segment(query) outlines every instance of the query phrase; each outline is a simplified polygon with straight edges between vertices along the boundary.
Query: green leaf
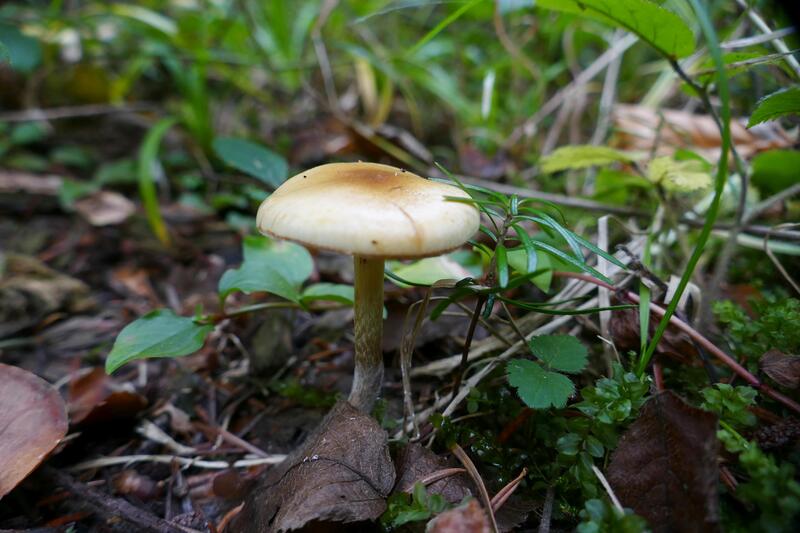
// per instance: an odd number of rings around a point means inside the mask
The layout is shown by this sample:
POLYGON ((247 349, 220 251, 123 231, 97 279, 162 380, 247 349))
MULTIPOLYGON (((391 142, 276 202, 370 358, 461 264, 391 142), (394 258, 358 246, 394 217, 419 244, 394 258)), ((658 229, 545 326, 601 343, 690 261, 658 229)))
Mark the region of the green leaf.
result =
POLYGON ((535 251, 536 259, 533 263, 534 270, 529 270, 530 261, 528 251, 523 248, 508 251, 507 255, 508 263, 515 271, 521 274, 527 274, 538 270, 541 272, 533 276, 530 280, 535 286, 545 292, 549 291, 553 275, 553 271, 549 257, 545 252, 539 251, 535 251))
POLYGON ((552 369, 558 370, 569 373, 577 373, 583 370, 587 363, 587 349, 576 337, 568 335, 547 335, 530 338, 529 345, 532 353, 552 369))
POLYGON ((42 57, 42 47, 39 40, 25 34, 16 26, 4 23, 0 23, 0 38, 6 55, 6 59, 0 59, 0 64, 8 61, 13 69, 23 73, 30 73, 41 63, 42 57))
POLYGON ((148 132, 143 141, 138 153, 138 178, 139 190, 149 224, 153 232, 162 244, 169 245, 170 239, 166 226, 160 212, 156 187, 156 182, 163 172, 158 156, 160 144, 167 131, 176 123, 176 118, 166 117, 157 122, 148 132))
POLYGON ((226 271, 220 280, 218 288, 221 299, 227 297, 231 292, 240 291, 248 294, 254 292, 268 292, 297 303, 301 300, 300 286, 311 275, 313 268, 313 261, 307 250, 301 246, 287 241, 276 241, 266 237, 250 236, 244 240, 244 261, 239 268, 226 271))
POLYGON ((690 192, 709 188, 713 182, 711 176, 705 169, 702 163, 696 160, 677 161, 669 156, 654 158, 650 163, 647 170, 647 178, 654 183, 662 186, 665 190, 680 192, 690 192))
POLYGON ((241 139, 226 137, 219 137, 213 140, 213 148, 216 153, 226 164, 260 180, 274 188, 279 186, 288 178, 288 165, 283 157, 258 144, 241 139))
POLYGON ((499 286, 503 288, 507 287, 509 280, 509 269, 507 257, 507 252, 505 246, 499 243, 496 247, 495 252, 496 266, 499 286))
MULTIPOLYGON (((446 255, 426 258, 409 263, 391 262, 387 266, 396 276, 414 284, 429 286, 440 280, 449 279, 459 280, 475 275, 458 262, 456 252, 446 255)), ((410 286, 390 277, 391 281, 401 287, 410 286)))
POLYGON ((206 335, 213 330, 213 326, 197 324, 193 319, 179 316, 166 308, 150 312, 128 325, 119 333, 113 347, 106 360, 105 370, 109 375, 128 362, 147 358, 168 357, 176 357, 188 355, 202 348, 206 335))
POLYGON ((771 195, 781 191, 795 184, 800 182, 800 150, 770 150, 756 155, 752 160, 752 183, 764 192, 771 195))
POLYGON ((776 119, 791 114, 800 114, 800 87, 791 87, 771 94, 766 96, 759 101, 748 122, 747 127, 750 128, 760 123, 776 119))
POLYGON ((574 386, 571 380, 562 374, 545 370, 535 362, 523 359, 513 359, 507 365, 507 374, 509 383, 516 388, 519 396, 527 406, 537 409, 543 409, 552 406, 558 408, 564 407, 568 399, 574 392, 574 386))
POLYGON ((178 26, 173 20, 158 12, 141 6, 126 4, 116 4, 111 6, 110 11, 117 16, 137 21, 169 37, 175 36, 178 31, 178 26))
POLYGON ((558 171, 580 169, 595 166, 606 166, 618 162, 629 162, 633 160, 632 156, 621 151, 603 146, 580 145, 566 146, 557 149, 550 154, 541 158, 540 167, 543 173, 553 173, 558 171))
POLYGON ((353 305, 354 301, 354 287, 349 285, 329 283, 318 283, 310 285, 303 290, 301 297, 301 301, 306 304, 316 301, 333 301, 348 305, 353 305))
POLYGON ((649 0, 537 0, 537 6, 545 8, 589 17, 611 25, 621 27, 635 34, 662 54, 672 59, 688 56, 694 51, 694 36, 691 30, 679 16, 649 0))

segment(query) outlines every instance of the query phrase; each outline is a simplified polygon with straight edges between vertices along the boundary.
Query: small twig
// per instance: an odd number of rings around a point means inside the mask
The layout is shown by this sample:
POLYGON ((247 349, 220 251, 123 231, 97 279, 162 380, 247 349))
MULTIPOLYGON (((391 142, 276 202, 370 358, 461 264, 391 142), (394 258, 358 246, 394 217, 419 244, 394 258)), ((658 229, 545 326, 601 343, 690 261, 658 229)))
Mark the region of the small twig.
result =
POLYGON ((455 442, 450 448, 451 452, 457 457, 473 480, 477 488, 485 510, 489 518, 492 533, 497 533, 498 529, 491 500, 482 478, 475 465, 463 449, 455 442))
POLYGON ((232 433, 221 427, 208 424, 196 423, 200 428, 212 433, 217 434, 222 440, 253 454, 261 458, 269 458, 271 455, 252 444, 232 433))
POLYGON ((407 493, 412 493, 414 485, 419 482, 425 486, 427 486, 449 477, 467 472, 464 468, 446 468, 431 473, 417 480, 414 484, 403 491, 407 493))
POLYGON ((491 500, 492 509, 495 513, 499 510, 518 487, 528 472, 527 468, 523 468, 519 475, 503 487, 491 500))
POLYGON ((74 499, 84 502, 93 508, 104 517, 121 519, 135 527, 136 531, 156 533, 178 533, 188 531, 194 531, 174 525, 144 510, 134 506, 123 499, 116 498, 99 492, 83 483, 76 480, 70 476, 51 467, 45 467, 45 474, 54 479, 56 483, 66 489, 73 494, 74 499))
POLYGON ((184 467, 193 467, 216 470, 220 470, 232 468, 247 468, 252 466, 280 464, 287 456, 279 453, 256 459, 243 459, 232 462, 226 461, 211 461, 181 457, 173 455, 132 455, 100 458, 79 463, 67 468, 67 470, 75 472, 123 464, 124 465, 140 462, 149 462, 165 464, 170 464, 174 460, 184 467))
MULTIPOLYGON (((750 6, 743 0, 737 0, 737 4, 744 9, 748 17, 760 31, 766 34, 772 33, 772 31, 760 15, 750 6)), ((786 54, 790 53, 788 47, 780 37, 776 37, 771 40, 776 49, 780 52, 786 54)), ((800 76, 800 63, 793 57, 790 55, 785 59, 797 76, 800 76)))
POLYGON ((554 499, 554 489, 550 485, 547 489, 543 506, 542 515, 537 533, 549 533, 551 524, 554 499))
POLYGON ((592 465, 592 469, 594 473, 606 491, 614 506, 619 512, 624 514, 624 509, 611 487, 607 480, 601 471, 594 465, 592 465))
MULTIPOLYGON (((764 251, 775 266, 784 278, 799 295, 800 293, 800 285, 794 280, 774 254, 769 245, 770 234, 767 234, 764 239, 764 251)), ((783 228, 791 228, 800 227, 800 224, 796 223, 789 223, 787 224, 781 224, 775 227, 776 229, 783 228)))
POLYGON ((36 122, 114 114, 134 113, 146 111, 152 111, 159 108, 154 104, 143 102, 123 106, 96 104, 77 106, 69 106, 39 109, 29 109, 22 111, 0 113, 0 122, 36 122))

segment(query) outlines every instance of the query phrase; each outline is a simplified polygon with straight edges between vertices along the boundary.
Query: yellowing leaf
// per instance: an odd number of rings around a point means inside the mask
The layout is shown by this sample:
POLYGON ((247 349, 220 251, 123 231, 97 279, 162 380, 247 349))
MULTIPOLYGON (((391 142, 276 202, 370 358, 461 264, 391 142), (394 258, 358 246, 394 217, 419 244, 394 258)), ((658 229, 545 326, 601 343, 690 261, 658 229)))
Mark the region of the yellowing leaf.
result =
POLYGON ((709 188, 712 182, 711 176, 705 171, 701 162, 695 160, 677 161, 670 157, 659 157, 652 160, 649 165, 647 175, 648 179, 654 183, 660 185, 669 191, 682 192, 689 192, 709 188))
POLYGON ((603 146, 581 145, 560 147, 550 154, 541 158, 540 165, 542 172, 551 173, 565 170, 578 169, 594 166, 605 166, 617 162, 628 162, 633 160, 632 156, 624 152, 603 146))

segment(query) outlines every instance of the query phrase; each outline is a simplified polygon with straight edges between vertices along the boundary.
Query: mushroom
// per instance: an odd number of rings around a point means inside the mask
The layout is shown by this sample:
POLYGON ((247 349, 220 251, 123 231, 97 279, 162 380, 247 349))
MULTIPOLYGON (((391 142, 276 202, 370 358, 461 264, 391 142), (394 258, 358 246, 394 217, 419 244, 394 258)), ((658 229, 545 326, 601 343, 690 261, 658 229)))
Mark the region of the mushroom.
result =
POLYGON ((287 180, 261 204, 257 217, 257 226, 262 233, 289 240, 311 247, 353 255, 355 270, 354 332, 355 336, 355 372, 348 402, 365 412, 370 412, 380 391, 383 376, 382 333, 384 259, 409 259, 439 255, 459 247, 477 231, 480 221, 479 211, 469 203, 446 200, 445 196, 469 198, 467 194, 456 187, 428 180, 399 168, 381 164, 359 162, 326 164, 303 172, 287 180))

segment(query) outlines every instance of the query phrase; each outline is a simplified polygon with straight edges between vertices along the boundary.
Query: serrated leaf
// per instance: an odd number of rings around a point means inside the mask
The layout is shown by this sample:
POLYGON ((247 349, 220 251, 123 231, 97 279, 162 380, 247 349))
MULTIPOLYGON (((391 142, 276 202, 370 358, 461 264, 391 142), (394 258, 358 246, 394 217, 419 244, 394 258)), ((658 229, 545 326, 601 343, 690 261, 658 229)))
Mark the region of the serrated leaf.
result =
POLYGON ((580 169, 595 166, 606 166, 618 162, 629 162, 634 159, 630 154, 604 146, 582 145, 566 146, 557 149, 550 154, 541 158, 540 167, 543 173, 553 173, 558 171, 580 169))
POLYGON ((575 389, 571 380, 562 374, 545 370, 535 362, 523 359, 513 359, 507 365, 507 376, 510 384, 516 388, 519 396, 528 407, 539 409, 543 409, 551 406, 559 408, 564 407, 569 397, 573 394, 575 389))
POLYGON ((219 137, 214 140, 212 145, 215 152, 226 164, 260 180, 274 188, 279 186, 288 178, 288 165, 283 157, 260 145, 246 140, 228 137, 219 137))
POLYGON ((693 52, 695 39, 691 30, 679 16, 649 0, 537 0, 537 6, 558 11, 570 13, 596 19, 611 25, 621 27, 635 34, 667 57, 678 58, 687 56, 693 52))
POLYGON ((680 192, 689 192, 706 189, 712 185, 712 177, 703 167, 702 162, 694 160, 678 161, 670 157, 665 156, 653 159, 648 166, 647 178, 654 183, 662 186, 665 190, 680 192))
POLYGON ((354 301, 354 287, 349 285, 329 283, 318 283, 310 285, 303 290, 301 297, 301 301, 306 304, 316 301, 332 301, 348 305, 353 305, 354 301))
POLYGON ((310 276, 313 269, 313 261, 307 250, 301 246, 287 241, 277 241, 264 237, 252 236, 245 239, 244 246, 244 261, 239 268, 226 271, 221 278, 218 287, 220 297, 224 299, 233 291, 240 291, 248 294, 254 292, 268 292, 297 303, 301 300, 300 286, 310 276))
POLYGON ((166 357, 176 357, 188 355, 202 348, 206 335, 213 330, 213 326, 197 324, 192 318, 178 316, 168 309, 160 309, 149 313, 129 324, 119 333, 113 347, 106 360, 106 372, 110 374, 128 362, 147 358, 166 357))
POLYGON ((800 87, 793 87, 775 92, 760 99, 748 122, 747 127, 750 128, 760 123, 776 119, 791 114, 800 114, 800 87))
POLYGON ((530 338, 529 345, 532 353, 549 367, 556 370, 571 373, 577 373, 583 370, 587 363, 587 349, 576 337, 568 335, 546 335, 530 338))

